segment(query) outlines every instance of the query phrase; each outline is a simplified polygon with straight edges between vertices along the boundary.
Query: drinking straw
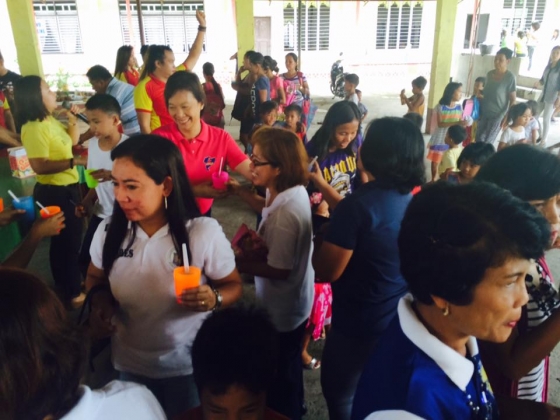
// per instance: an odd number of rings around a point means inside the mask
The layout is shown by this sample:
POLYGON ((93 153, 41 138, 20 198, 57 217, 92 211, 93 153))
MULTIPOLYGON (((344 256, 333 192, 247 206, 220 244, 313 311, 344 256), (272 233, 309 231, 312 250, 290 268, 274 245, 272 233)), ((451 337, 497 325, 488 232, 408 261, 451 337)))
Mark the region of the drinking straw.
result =
POLYGON ((182 244, 183 261, 184 269, 185 273, 189 273, 189 262, 188 258, 187 247, 185 243, 182 244))
POLYGON ((223 156, 220 161, 219 174, 220 177, 221 175, 221 174, 223 163, 223 156))
POLYGON ((8 190, 8 194, 12 197, 14 201, 19 203, 20 201, 14 193, 10 190, 8 190))
POLYGON ((40 202, 36 201, 36 204, 43 210, 44 210, 47 215, 51 214, 50 213, 40 202))

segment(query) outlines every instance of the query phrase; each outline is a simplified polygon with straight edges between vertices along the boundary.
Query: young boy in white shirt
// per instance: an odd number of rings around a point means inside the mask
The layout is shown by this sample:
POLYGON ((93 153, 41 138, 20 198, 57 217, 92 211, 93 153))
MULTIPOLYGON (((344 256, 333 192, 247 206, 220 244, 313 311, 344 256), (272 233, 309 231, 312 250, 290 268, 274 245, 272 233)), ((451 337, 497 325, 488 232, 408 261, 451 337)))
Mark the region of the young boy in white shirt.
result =
POLYGON ((462 144, 465 139, 466 139, 467 135, 465 128, 459 125, 449 127, 445 139, 445 143, 450 147, 444 154, 441 162, 439 166, 439 172, 440 178, 446 180, 447 176, 450 172, 456 171, 457 167, 457 161, 463 149, 462 144))
POLYGON ((359 99, 357 94, 356 89, 359 84, 359 75, 352 73, 346 75, 344 79, 345 100, 353 102, 357 105, 359 104, 359 99))
POLYGON ((85 278, 90 261, 90 247, 93 236, 101 221, 112 214, 115 199, 111 179, 111 171, 112 167, 111 152, 119 143, 129 138, 120 132, 119 128, 121 124, 120 115, 121 109, 119 103, 113 96, 106 94, 95 94, 85 104, 91 132, 95 135, 89 141, 87 168, 92 171, 90 176, 99 182, 98 186, 89 190, 82 202, 77 204, 75 210, 77 217, 84 217, 91 216, 89 221, 88 228, 84 237, 80 253, 80 266, 85 278))

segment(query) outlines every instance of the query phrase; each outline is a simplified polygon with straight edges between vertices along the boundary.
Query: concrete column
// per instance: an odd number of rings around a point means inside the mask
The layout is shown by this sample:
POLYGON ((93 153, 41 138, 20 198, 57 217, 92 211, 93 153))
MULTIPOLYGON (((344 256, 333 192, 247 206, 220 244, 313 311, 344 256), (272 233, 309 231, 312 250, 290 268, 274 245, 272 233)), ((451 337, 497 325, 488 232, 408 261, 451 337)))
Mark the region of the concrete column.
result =
POLYGON ((430 81, 430 89, 428 99, 428 109, 426 123, 426 133, 430 134, 437 125, 437 118, 434 109, 437 105, 449 80, 451 73, 453 46, 453 36, 455 32, 455 25, 457 10, 457 0, 437 0, 436 21, 433 52, 430 81))
POLYGON ((235 12, 237 36, 238 62, 238 66, 243 66, 243 55, 248 51, 254 49, 254 41, 255 37, 254 32, 254 17, 253 0, 235 0, 235 12))
POLYGON ((44 78, 41 55, 35 22, 35 19, 32 1, 11 0, 7 0, 7 7, 13 32, 14 42, 16 46, 18 63, 22 75, 37 75, 44 78))

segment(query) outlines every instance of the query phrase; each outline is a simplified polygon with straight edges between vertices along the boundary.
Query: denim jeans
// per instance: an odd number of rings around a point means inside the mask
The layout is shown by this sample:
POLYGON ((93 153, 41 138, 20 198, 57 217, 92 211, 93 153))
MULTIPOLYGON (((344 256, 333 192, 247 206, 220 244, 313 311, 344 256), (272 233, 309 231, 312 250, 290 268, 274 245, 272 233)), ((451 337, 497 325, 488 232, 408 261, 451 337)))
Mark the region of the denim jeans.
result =
POLYGON ((321 384, 329 413, 329 420, 350 420, 354 396, 361 374, 377 340, 377 336, 372 338, 359 338, 347 336, 333 327, 327 336, 322 358, 321 373, 321 384))

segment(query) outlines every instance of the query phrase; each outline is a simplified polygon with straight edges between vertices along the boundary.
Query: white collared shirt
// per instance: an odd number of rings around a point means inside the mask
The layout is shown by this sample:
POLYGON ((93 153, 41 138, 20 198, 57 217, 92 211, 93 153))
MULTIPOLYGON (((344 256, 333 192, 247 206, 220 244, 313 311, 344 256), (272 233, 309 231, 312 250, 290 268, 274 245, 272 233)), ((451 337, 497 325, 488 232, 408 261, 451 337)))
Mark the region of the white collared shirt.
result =
MULTIPOLYGON (((125 238, 121 247, 120 256, 115 261, 109 277, 112 292, 119 305, 119 309, 113 321, 117 331, 112 338, 112 350, 113 364, 117 370, 153 378, 162 378, 192 374, 190 347, 202 323, 211 312, 192 312, 177 303, 174 286, 173 271, 178 264, 177 254, 167 224, 150 237, 137 225, 135 242, 127 251, 129 236, 125 238)), ((233 251, 220 226, 214 218, 200 217, 191 220, 186 224, 189 235, 189 246, 192 257, 191 265, 202 269, 201 284, 206 284, 208 279, 219 280, 231 274, 236 267, 233 251)), ((102 253, 106 234, 105 229, 111 219, 107 218, 101 223, 94 236, 90 250, 93 266, 103 269, 102 253)))
POLYGON ((312 266, 311 259, 313 249, 312 234, 311 208, 307 192, 303 186, 296 186, 279 193, 269 207, 269 193, 267 189, 266 207, 262 210, 262 220, 258 232, 265 242, 269 251, 267 259, 268 265, 278 269, 291 270, 289 278, 281 280, 255 276, 255 282, 257 299, 268 311, 276 328, 281 332, 286 332, 294 330, 309 317, 313 303, 314 287, 314 270, 312 266))

